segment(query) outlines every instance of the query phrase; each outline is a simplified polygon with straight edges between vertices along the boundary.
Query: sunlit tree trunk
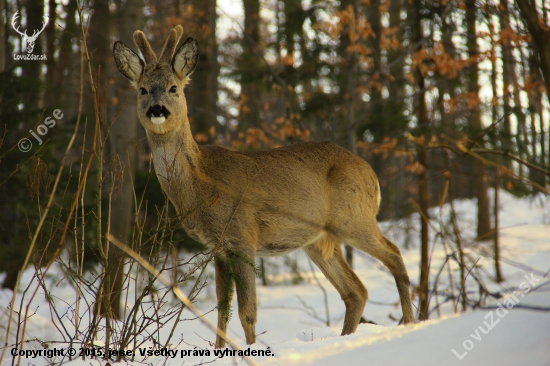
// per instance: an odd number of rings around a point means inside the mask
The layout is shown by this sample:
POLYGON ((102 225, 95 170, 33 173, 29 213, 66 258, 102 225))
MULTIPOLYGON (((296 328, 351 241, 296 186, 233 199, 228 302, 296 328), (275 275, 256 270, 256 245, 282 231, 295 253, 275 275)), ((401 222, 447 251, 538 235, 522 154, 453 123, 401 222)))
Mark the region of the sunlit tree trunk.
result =
MULTIPOLYGON (((527 135, 526 118, 520 97, 520 93, 522 89, 519 78, 521 74, 520 75, 519 71, 512 74, 513 86, 514 113, 517 121, 517 132, 515 139, 517 154, 522 160, 529 160, 528 141, 527 135)), ((523 69, 525 68, 527 63, 524 58, 523 50, 519 50, 519 59, 523 69)), ((519 176, 525 176, 525 168, 523 164, 519 164, 518 169, 519 176)), ((524 79, 521 84, 525 85, 524 79)))
MULTIPOLYGON (((509 89, 512 84, 512 75, 514 72, 514 60, 509 42, 508 40, 507 42, 502 44, 503 84, 503 116, 504 120, 500 135, 501 144, 504 151, 514 152, 514 148, 512 142, 512 135, 511 120, 509 114, 512 109, 511 104, 511 94, 509 89)), ((502 11, 500 18, 500 24, 501 32, 510 30, 509 20, 508 1, 510 0, 501 0, 500 4, 502 11)), ((509 160, 505 159, 504 163, 509 167, 511 166, 509 160)))
MULTIPOLYGON (((500 264, 500 240, 498 228, 499 228, 499 200, 500 178, 500 168, 494 168, 494 188, 493 211, 493 224, 494 230, 493 237, 494 247, 493 245, 494 255, 495 277, 499 283, 503 280, 500 264)), ((496 48, 494 42, 491 46, 491 83, 493 98, 491 112, 493 124, 499 120, 499 113, 497 105, 497 98, 498 92, 497 81, 496 48)), ((499 149, 498 144, 498 128, 497 128, 489 134, 492 136, 492 144, 494 149, 499 149)), ((495 40, 495 28, 491 19, 488 19, 490 30, 491 39, 495 40)))
MULTIPOLYGON (((475 194, 477 198, 477 204, 478 208, 477 217, 477 235, 480 240, 490 240, 491 228, 489 209, 488 184, 488 179, 485 167, 478 159, 472 162, 472 169, 475 176, 475 194)), ((466 0, 467 43, 470 59, 476 59, 479 53, 477 44, 476 27, 476 11, 475 0, 466 0)), ((475 138, 482 133, 481 111, 478 102, 470 111, 469 122, 471 137, 475 138)), ((479 98, 478 66, 478 62, 474 60, 468 68, 468 88, 473 98, 479 98)), ((483 147, 484 145, 483 140, 476 143, 483 147)))
MULTIPOLYGON (((540 91, 541 84, 545 84, 544 83, 538 64, 537 55, 535 50, 531 48, 529 59, 529 78, 533 86, 531 90, 528 91, 530 116, 531 122, 531 147, 533 152, 532 156, 531 163, 539 166, 545 169, 545 145, 546 135, 544 129, 543 108, 540 102, 544 95, 540 91), (541 133, 536 133, 538 128, 541 133)), ((529 178, 543 187, 546 183, 546 176, 537 171, 530 169, 529 178)))
MULTIPOLYGON (((421 218, 421 243, 420 247, 421 255, 419 286, 418 290, 419 296, 419 320, 427 320, 429 316, 429 225, 428 218, 429 200, 427 176, 428 161, 425 146, 418 146, 418 161, 422 168, 419 172, 418 177, 418 193, 421 218)), ((415 87, 417 95, 415 99, 415 105, 417 116, 417 133, 422 136, 427 137, 430 130, 430 119, 428 115, 428 110, 425 93, 426 87, 425 79, 419 68, 415 72, 415 87)), ((415 10, 408 8, 409 16, 413 17, 410 22, 413 44, 419 44, 419 48, 423 47, 421 43, 424 37, 423 32, 423 28, 420 15, 420 11, 423 5, 421 1, 418 0, 414 1, 415 10)))

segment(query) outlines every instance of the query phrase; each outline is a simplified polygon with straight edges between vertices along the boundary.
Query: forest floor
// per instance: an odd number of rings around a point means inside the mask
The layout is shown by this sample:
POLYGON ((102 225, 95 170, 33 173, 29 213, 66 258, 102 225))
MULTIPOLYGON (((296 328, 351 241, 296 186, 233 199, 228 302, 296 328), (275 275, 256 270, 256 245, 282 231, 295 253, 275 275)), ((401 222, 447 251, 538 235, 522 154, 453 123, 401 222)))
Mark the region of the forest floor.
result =
MULTIPOLYGON (((430 287, 437 283, 438 296, 432 296, 430 321, 410 326, 397 326, 401 313, 397 291, 392 276, 379 262, 364 254, 355 251, 355 270, 369 291, 369 299, 363 316, 376 324, 360 324, 355 334, 340 338, 345 308, 337 292, 315 266, 313 272, 307 257, 300 251, 288 257, 298 264, 302 280, 297 282, 297 276, 281 258, 271 258, 266 261, 269 286, 264 287, 258 279, 258 305, 257 342, 250 349, 265 353, 252 359, 260 365, 425 365, 550 365, 550 273, 550 199, 542 196, 518 199, 502 191, 500 195, 500 239, 504 282, 497 284, 494 280, 494 265, 491 258, 492 242, 478 243, 473 240, 476 208, 474 200, 455 201, 454 206, 469 269, 476 264, 466 280, 468 300, 479 304, 475 310, 468 306, 467 312, 455 312, 455 300, 449 299, 449 293, 458 297, 459 267, 453 259, 443 265, 453 250, 448 204, 431 210, 432 228, 430 235, 432 248, 430 287), (493 296, 480 292, 480 282, 493 296), (436 229, 445 235, 436 235, 436 229), (270 356, 264 355, 269 347, 270 356)), ((33 314, 27 321, 25 350, 43 350, 47 342, 48 349, 69 347, 61 329, 71 327, 75 289, 59 266, 53 266, 47 277, 48 287, 61 322, 54 316, 41 287, 29 308, 33 314)), ((180 365, 213 364, 220 365, 247 364, 241 357, 214 353, 213 343, 215 335, 186 309, 174 333, 170 356, 141 356, 139 349, 135 350, 135 361, 122 361, 122 365, 180 365)), ((419 274, 419 219, 417 214, 406 219, 382 223, 381 228, 401 249, 412 283, 416 285, 419 274)), ((70 360, 67 356, 51 358, 35 355, 12 358, 11 353, 15 346, 9 344, 1 366, 20 364, 46 365, 57 363, 73 366, 106 365, 106 360, 83 357, 70 360)), ((209 281, 194 303, 215 323, 217 316, 214 283, 211 279, 213 268, 208 268, 209 281)), ((244 350, 248 349, 239 320, 235 297, 228 333, 244 350)), ((10 290, 0 290, 0 338, 4 344, 7 314, 12 295, 10 290)), ((173 327, 166 325, 148 330, 150 335, 164 341, 173 327)), ((21 289, 25 289, 33 278, 34 270, 28 269, 25 273, 21 289)), ((153 350, 154 343, 149 340, 140 346, 141 351, 153 350)), ((100 333, 97 344, 101 345, 104 334, 100 333)), ((142 332, 140 336, 148 338, 147 332, 142 332)), ((12 327, 10 342, 15 335, 12 327)), ((129 299, 134 296, 130 288, 129 299)))

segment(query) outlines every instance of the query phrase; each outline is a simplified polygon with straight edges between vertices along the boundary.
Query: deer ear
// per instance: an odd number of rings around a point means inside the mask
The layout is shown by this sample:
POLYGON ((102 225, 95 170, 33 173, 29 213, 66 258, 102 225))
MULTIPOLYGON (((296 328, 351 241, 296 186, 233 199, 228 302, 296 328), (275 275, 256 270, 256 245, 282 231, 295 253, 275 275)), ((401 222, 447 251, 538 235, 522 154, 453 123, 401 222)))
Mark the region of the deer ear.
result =
POLYGON ((113 47, 113 52, 116 64, 119 71, 135 85, 142 73, 144 67, 144 63, 138 55, 128 47, 118 40, 113 47))
POLYGON ((197 64, 198 56, 199 55, 198 42, 194 38, 190 37, 180 46, 173 58, 172 62, 172 66, 174 70, 180 79, 183 79, 189 76, 194 70, 197 64))

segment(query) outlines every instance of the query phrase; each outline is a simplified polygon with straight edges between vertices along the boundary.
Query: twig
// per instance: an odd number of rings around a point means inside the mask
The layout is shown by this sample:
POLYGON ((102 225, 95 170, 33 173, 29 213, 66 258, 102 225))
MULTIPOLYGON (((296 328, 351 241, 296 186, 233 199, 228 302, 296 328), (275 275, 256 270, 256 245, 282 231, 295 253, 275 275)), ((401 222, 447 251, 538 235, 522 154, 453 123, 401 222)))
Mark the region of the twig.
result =
POLYGON ((485 129, 484 129, 482 133, 471 141, 471 142, 466 149, 471 150, 474 145, 480 140, 484 138, 491 129, 492 129, 498 124, 503 121, 504 121, 504 119, 512 114, 512 112, 509 112, 503 116, 498 120, 485 129))
MULTIPOLYGON (((517 304, 512 308, 518 308, 536 311, 550 312, 550 307, 544 307, 528 305, 517 304)), ((483 307, 479 307, 479 309, 489 310, 498 309, 500 308, 497 306, 485 306, 483 307)))
MULTIPOLYGON (((468 149, 459 141, 454 140, 450 138, 444 134, 440 134, 441 138, 451 142, 462 152, 468 154, 481 161, 483 164, 492 166, 498 168, 501 166, 497 163, 484 158, 479 154, 486 154, 491 153, 499 155, 507 156, 518 162, 538 171, 546 175, 550 176, 550 172, 548 172, 529 163, 521 159, 510 154, 508 151, 504 152, 496 150, 484 149, 468 149)), ((535 182, 527 178, 514 174, 517 179, 526 181, 534 187, 547 194, 549 194, 549 192, 546 188, 535 182)), ((438 144, 440 145, 430 146, 433 148, 443 148, 448 149, 455 152, 449 145, 445 144, 438 144)))
POLYGON ((480 256, 474 263, 464 278, 462 282, 463 282, 459 293, 457 297, 457 301, 455 305, 455 309, 457 308, 458 302, 460 298, 461 293, 463 289, 464 287, 465 289, 465 283, 468 276, 475 266, 479 261, 481 258, 480 256))
MULTIPOLYGON (((199 309, 195 307, 195 306, 183 292, 165 276, 155 269, 149 262, 144 259, 137 253, 109 233, 106 236, 108 240, 129 255, 167 287, 171 287, 174 293, 199 319, 203 323, 215 333, 222 338, 236 350, 242 350, 227 334, 219 329, 210 322, 199 309)), ((257 365, 255 361, 248 356, 244 356, 244 359, 251 365, 257 365)))

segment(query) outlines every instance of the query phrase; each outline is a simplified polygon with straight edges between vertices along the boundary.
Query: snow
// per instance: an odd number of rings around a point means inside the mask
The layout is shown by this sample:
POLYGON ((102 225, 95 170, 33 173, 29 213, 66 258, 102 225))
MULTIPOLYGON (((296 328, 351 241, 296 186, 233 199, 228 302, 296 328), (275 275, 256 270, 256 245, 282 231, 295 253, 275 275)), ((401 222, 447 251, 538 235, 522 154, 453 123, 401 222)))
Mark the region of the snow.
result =
MULTIPOLYGON (((360 324, 355 334, 340 337, 345 308, 337 292, 315 267, 315 275, 327 292, 330 326, 326 325, 327 315, 323 293, 313 276, 307 258, 300 252, 293 253, 288 260, 295 260, 302 271, 303 283, 292 285, 293 275, 280 257, 267 260, 270 286, 264 287, 258 282, 258 304, 257 343, 251 346, 250 350, 271 351, 275 356, 254 356, 254 361, 261 365, 498 365, 550 365, 550 312, 532 309, 550 307, 550 200, 543 196, 518 199, 502 191, 500 195, 500 237, 504 283, 498 284, 492 280, 494 270, 490 252, 492 243, 475 243, 474 238, 476 206, 473 200, 456 201, 454 205, 469 266, 479 259, 467 280, 468 298, 480 301, 480 307, 456 314, 454 302, 445 300, 451 285, 450 272, 455 284, 459 277, 459 268, 453 260, 443 268, 438 280, 441 295, 431 299, 431 309, 439 303, 439 309, 432 312, 429 321, 410 326, 397 326, 401 313, 397 291, 392 276, 381 264, 367 255, 356 252, 354 269, 369 291, 369 300, 363 316, 377 324, 360 324), (475 276, 484 282, 490 292, 502 297, 480 297, 475 276)), ((240 356, 215 357, 212 343, 216 336, 186 309, 181 316, 182 322, 177 326, 172 342, 176 355, 172 358, 165 355, 142 357, 137 349, 135 361, 117 363, 123 365, 191 365, 210 362, 216 365, 247 364, 240 356), (211 356, 192 356, 197 349, 208 350, 211 356)), ((68 347, 67 339, 61 335, 59 322, 51 314, 52 310, 40 288, 29 309, 34 315, 27 321, 25 350, 43 350, 43 344, 36 341, 49 342, 49 349, 68 347)), ((414 214, 410 218, 381 224, 382 231, 400 247, 413 285, 417 283, 419 272, 419 216, 414 214)), ((448 220, 450 206, 431 209, 432 225, 431 285, 452 248, 452 231, 448 220), (434 230, 443 231, 446 241, 441 240, 434 230)), ((63 325, 70 329, 75 289, 57 265, 48 272, 47 283, 57 312, 64 316, 63 325)), ((209 280, 195 303, 212 323, 216 323, 217 311, 210 312, 216 305, 214 283, 209 280)), ((23 357, 20 364, 47 365, 54 361, 73 366, 106 365, 104 359, 28 358, 23 357)), ((244 350, 248 349, 238 317, 235 298, 228 333, 244 350)), ((13 293, 0 289, 0 339, 4 342, 8 308, 13 293)), ((33 291, 33 269, 27 269, 17 298, 23 298, 23 291, 30 283, 29 292, 33 291)), ((1 366, 12 365, 11 353, 14 331, 12 327, 12 336, 1 366)), ((161 341, 166 339, 172 327, 168 324, 156 331, 161 341)), ((143 352, 153 346, 152 341, 141 345, 143 352)), ((89 320, 85 316, 81 329, 85 328, 89 320)), ((170 294, 169 300, 173 305, 176 301, 170 294)), ((97 345, 103 341, 101 331, 97 345)), ((84 294, 89 302, 92 295, 84 294)), ((213 269, 208 268, 211 279, 213 269)))

